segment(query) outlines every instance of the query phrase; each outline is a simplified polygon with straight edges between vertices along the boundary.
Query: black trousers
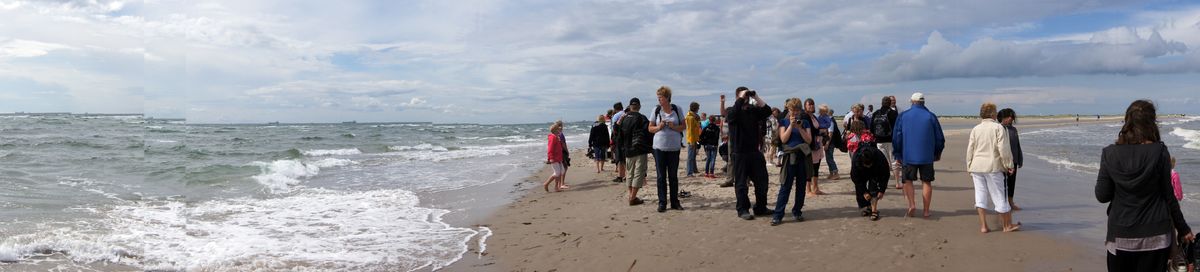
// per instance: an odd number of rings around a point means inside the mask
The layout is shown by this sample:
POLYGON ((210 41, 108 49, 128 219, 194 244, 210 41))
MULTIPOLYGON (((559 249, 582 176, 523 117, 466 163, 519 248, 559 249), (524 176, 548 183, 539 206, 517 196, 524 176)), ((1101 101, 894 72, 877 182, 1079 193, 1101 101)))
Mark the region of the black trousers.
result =
POLYGON ((1117 250, 1115 254, 1107 254, 1107 261, 1108 271, 1167 271, 1168 265, 1167 261, 1170 255, 1170 247, 1162 249, 1142 252, 1130 252, 1117 250))
POLYGON ((759 152, 754 152, 750 153, 739 153, 731 154, 733 176, 736 199, 736 208, 739 215, 750 212, 751 206, 749 199, 748 179, 754 183, 755 199, 753 207, 753 212, 761 214, 771 212, 767 208, 768 178, 765 159, 763 154, 759 152))

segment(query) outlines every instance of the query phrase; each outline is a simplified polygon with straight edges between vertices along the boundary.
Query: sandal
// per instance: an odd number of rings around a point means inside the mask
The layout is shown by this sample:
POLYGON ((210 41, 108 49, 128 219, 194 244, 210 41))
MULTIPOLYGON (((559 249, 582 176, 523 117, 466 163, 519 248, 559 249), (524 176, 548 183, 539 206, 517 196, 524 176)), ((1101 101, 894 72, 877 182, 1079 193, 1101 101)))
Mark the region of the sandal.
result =
POLYGON ((875 212, 871 212, 870 216, 870 220, 873 221, 878 221, 880 218, 880 216, 878 211, 873 211, 875 212))

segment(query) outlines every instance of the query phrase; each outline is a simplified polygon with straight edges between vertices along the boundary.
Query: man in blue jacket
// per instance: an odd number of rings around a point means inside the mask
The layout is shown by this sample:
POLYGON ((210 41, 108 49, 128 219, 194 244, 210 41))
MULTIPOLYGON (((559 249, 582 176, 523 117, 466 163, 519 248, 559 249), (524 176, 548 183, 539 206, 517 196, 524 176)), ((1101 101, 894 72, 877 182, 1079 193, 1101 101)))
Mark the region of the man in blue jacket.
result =
POLYGON ((903 190, 908 202, 909 207, 906 216, 911 217, 916 208, 913 182, 919 178, 923 183, 923 216, 927 218, 930 216, 930 207, 932 191, 931 183, 934 179, 934 172, 933 163, 939 160, 945 145, 945 138, 937 116, 930 112, 925 106, 925 99, 923 93, 917 92, 911 96, 912 107, 900 114, 893 129, 893 155, 903 166, 903 190))

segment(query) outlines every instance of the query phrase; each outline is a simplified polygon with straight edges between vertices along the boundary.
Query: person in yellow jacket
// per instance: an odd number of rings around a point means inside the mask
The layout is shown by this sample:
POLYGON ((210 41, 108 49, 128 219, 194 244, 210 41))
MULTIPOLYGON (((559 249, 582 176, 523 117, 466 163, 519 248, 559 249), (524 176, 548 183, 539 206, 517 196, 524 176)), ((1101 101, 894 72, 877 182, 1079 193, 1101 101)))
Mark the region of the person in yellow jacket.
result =
POLYGON ((685 117, 686 130, 685 128, 685 140, 688 149, 686 166, 687 170, 686 177, 693 177, 694 174, 699 172, 696 163, 696 156, 699 145, 700 133, 702 128, 699 116, 697 115, 700 105, 696 102, 692 101, 689 107, 689 111, 685 117))

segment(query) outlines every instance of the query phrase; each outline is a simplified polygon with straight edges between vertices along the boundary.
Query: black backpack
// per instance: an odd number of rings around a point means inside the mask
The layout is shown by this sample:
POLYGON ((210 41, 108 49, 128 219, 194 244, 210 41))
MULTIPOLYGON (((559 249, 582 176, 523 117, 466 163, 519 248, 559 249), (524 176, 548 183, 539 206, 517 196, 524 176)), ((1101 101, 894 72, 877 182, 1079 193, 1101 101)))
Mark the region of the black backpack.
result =
POLYGON ((700 144, 707 146, 716 146, 718 142, 719 138, 720 128, 714 123, 713 123, 703 129, 700 136, 700 144))
POLYGON ((870 132, 877 138, 889 139, 892 137, 892 133, 893 129, 891 124, 888 119, 888 109, 882 109, 875 111, 872 115, 872 126, 870 132))
POLYGON ((831 126, 831 138, 830 144, 835 148, 843 153, 848 152, 848 148, 841 132, 838 125, 834 124, 836 125, 831 126))

